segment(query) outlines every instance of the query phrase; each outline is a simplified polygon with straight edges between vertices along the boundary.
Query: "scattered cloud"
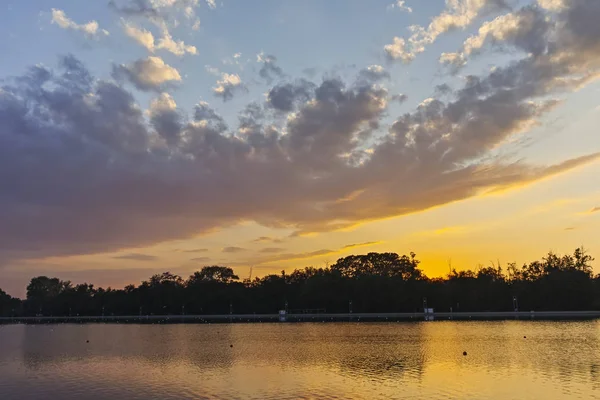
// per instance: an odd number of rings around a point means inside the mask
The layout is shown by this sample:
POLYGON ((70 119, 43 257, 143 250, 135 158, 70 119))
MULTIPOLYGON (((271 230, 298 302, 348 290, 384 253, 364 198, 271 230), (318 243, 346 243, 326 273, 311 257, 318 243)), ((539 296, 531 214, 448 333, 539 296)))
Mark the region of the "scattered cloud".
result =
POLYGON ((343 246, 342 250, 343 249, 348 249, 353 248, 370 246, 379 244, 384 243, 381 241, 372 241, 368 242, 351 244, 343 246))
POLYGON ((225 253, 236 253, 245 252, 246 250, 245 248, 230 246, 231 247, 226 247, 222 249, 222 252, 225 253))
POLYGON ((198 257, 190 259, 190 261, 197 262, 209 262, 211 259, 208 257, 198 257))
POLYGON ((153 261, 158 260, 158 257, 150 255, 138 253, 133 253, 114 257, 112 258, 116 259, 132 260, 137 261, 153 261))
POLYGON ((359 84, 373 84, 381 81, 390 79, 390 75, 389 72, 385 70, 385 68, 379 65, 372 65, 368 67, 359 71, 358 76, 358 80, 359 84))
POLYGON ((414 60, 417 54, 424 52, 427 46, 435 42, 439 36, 449 31, 468 28, 479 16, 487 13, 510 8, 504 0, 452 0, 446 2, 446 8, 438 15, 433 18, 430 24, 426 27, 414 25, 409 28, 412 33, 408 40, 398 37, 393 37, 393 43, 385 46, 384 49, 387 55, 390 60, 399 60, 405 63, 409 63, 414 60))
POLYGON ((503 49, 506 42, 514 43, 521 50, 529 54, 538 55, 544 53, 548 44, 546 35, 551 28, 551 22, 543 11, 534 7, 525 7, 516 11, 498 17, 490 21, 485 22, 479 29, 477 34, 468 38, 464 43, 462 49, 456 53, 443 53, 440 58, 440 63, 451 65, 456 71, 466 64, 469 57, 480 53, 486 45, 503 49))
POLYGON ((282 239, 264 236, 252 240, 254 241, 251 242, 258 243, 270 243, 268 242, 275 243, 282 243, 283 241, 282 239))
POLYGON ((162 37, 158 41, 155 49, 163 49, 175 55, 180 56, 187 54, 197 55, 198 54, 196 46, 186 44, 181 40, 174 40, 171 35, 169 31, 166 27, 163 27, 162 32, 162 37))
POLYGON ((270 85, 274 79, 283 77, 283 72, 282 68, 277 65, 277 58, 272 55, 266 55, 263 53, 257 54, 257 62, 262 63, 262 65, 259 71, 259 76, 266 80, 270 85))
POLYGON ((292 112, 297 105, 307 101, 313 97, 316 85, 304 79, 300 79, 292 83, 288 83, 277 85, 270 89, 267 95, 267 105, 274 109, 284 112, 292 112))
POLYGON ((391 97, 392 101, 394 101, 400 104, 404 103, 408 98, 409 97, 405 94, 396 94, 391 97))
POLYGON ((271 247, 267 247, 269 248, 264 248, 259 251, 261 253, 280 253, 286 250, 285 248, 271 247))
POLYGON ((190 253, 202 253, 207 252, 210 250, 206 248, 199 248, 197 249, 192 249, 184 250, 180 250, 181 252, 190 253))
POLYGON ((121 79, 125 78, 140 90, 146 91, 153 90, 161 90, 173 83, 181 81, 181 77, 177 69, 165 63, 160 57, 151 56, 144 59, 140 59, 129 65, 123 64, 117 66, 113 66, 113 76, 117 79, 121 79))
POLYGON ((104 29, 100 29, 97 21, 93 20, 89 22, 82 24, 78 24, 68 17, 63 10, 56 9, 52 8, 52 23, 57 24, 60 28, 64 29, 77 31, 83 33, 86 38, 93 39, 97 39, 103 36, 108 36, 109 32, 104 29))
POLYGON ((441 97, 445 95, 451 94, 453 91, 451 87, 447 84, 443 83, 445 84, 436 85, 435 88, 435 92, 436 96, 441 97))
POLYGON ((221 75, 221 71, 217 68, 209 65, 205 65, 205 69, 208 73, 212 75, 219 76, 221 75))
POLYGON ((205 0, 207 5, 210 7, 208 8, 215 9, 217 7, 216 2, 215 0, 205 0))
POLYGON ((286 261, 306 259, 337 253, 338 251, 334 250, 324 249, 314 251, 298 253, 289 253, 279 254, 265 258, 260 258, 253 260, 252 264, 255 265, 268 264, 273 262, 282 261, 286 261))
POLYGON ((221 73, 221 79, 216 82, 217 86, 213 87, 213 93, 216 97, 220 97, 223 101, 227 101, 232 99, 236 93, 242 92, 246 92, 247 90, 246 86, 242 82, 241 77, 237 74, 221 73))
POLYGON ((396 0, 395 3, 390 4, 387 9, 394 10, 398 10, 403 11, 408 13, 412 13, 413 12, 412 8, 406 5, 406 1, 404 0, 396 0))
POLYGON ((409 50, 405 39, 398 37, 393 37, 393 43, 384 46, 384 50, 386 54, 390 60, 400 60, 405 63, 409 63, 413 61, 415 57, 414 51, 409 50))
POLYGON ((590 212, 591 213, 600 212, 600 207, 595 207, 591 209, 590 212))
POLYGON ((555 12, 563 10, 566 6, 566 0, 537 0, 538 5, 543 8, 555 12))
MULTIPOLYGON (((380 85, 356 85, 356 79, 325 76, 306 95, 292 96, 292 110, 284 117, 271 111, 272 103, 246 108, 239 116, 239 124, 230 128, 210 105, 201 101, 189 112, 179 111, 174 99, 164 93, 163 86, 181 81, 179 73, 156 56, 116 67, 116 76, 133 82, 139 89, 159 91, 147 112, 119 82, 94 77, 75 57, 63 58, 55 70, 37 64, 18 77, 4 81, 0 93, 0 253, 2 257, 23 258, 114 251, 192 236, 249 220, 266 227, 294 230, 297 236, 343 229, 368 221, 413 213, 491 192, 517 188, 599 161, 600 154, 592 153, 546 165, 496 156, 495 149, 538 124, 559 102, 558 98, 600 77, 600 8, 597 0, 564 1, 564 10, 548 16, 549 25, 542 30, 517 28, 500 41, 494 33, 478 51, 503 47, 515 57, 511 62, 480 74, 464 76, 448 96, 428 99, 407 112, 391 116, 388 91, 380 85), (522 51, 541 41, 547 43, 537 51, 522 51), (377 128, 382 134, 375 143, 369 133, 377 128)), ((424 34, 467 26, 472 13, 461 9, 442 22, 437 16, 424 34), (455 16, 465 14, 457 23, 455 16)), ((227 91, 242 85, 240 77, 224 75, 216 93, 225 99, 227 91)), ((483 9, 472 4, 493 4, 482 0, 472 0, 465 9, 483 9)), ((516 18, 518 25, 538 19, 516 18)), ((451 1, 448 8, 467 3, 451 1)), ((517 9, 512 14, 527 13, 517 9)))
POLYGON ((156 42, 153 34, 149 31, 143 28, 139 28, 131 23, 129 22, 123 22, 123 28, 126 35, 130 37, 145 48, 152 53, 158 50, 165 50, 177 56, 182 56, 186 54, 190 54, 194 55, 198 54, 195 46, 187 45, 182 40, 174 41, 166 25, 162 27, 162 37, 156 42))
POLYGON ((155 40, 153 34, 149 31, 145 29, 136 27, 136 26, 128 22, 123 22, 123 28, 126 35, 132 38, 139 44, 146 48, 148 51, 153 52, 155 51, 155 40))

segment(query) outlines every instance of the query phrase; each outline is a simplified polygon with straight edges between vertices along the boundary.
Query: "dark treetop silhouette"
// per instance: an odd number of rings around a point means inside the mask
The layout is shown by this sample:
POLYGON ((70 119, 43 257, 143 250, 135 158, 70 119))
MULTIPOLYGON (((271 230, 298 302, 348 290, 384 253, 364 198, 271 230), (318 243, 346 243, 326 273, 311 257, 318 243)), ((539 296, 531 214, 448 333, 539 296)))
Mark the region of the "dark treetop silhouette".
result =
POLYGON ((33 278, 27 288, 27 300, 14 299, 0 289, 0 316, 15 316, 51 315, 58 316, 79 315, 94 316, 105 315, 182 314, 275 313, 286 304, 292 309, 324 309, 328 312, 348 312, 351 299, 353 312, 413 312, 422 309, 422 297, 427 297, 429 306, 443 311, 497 311, 512 311, 515 306, 513 299, 516 295, 521 310, 600 310, 600 275, 593 276, 591 263, 594 259, 579 248, 572 255, 560 256, 550 253, 540 260, 518 267, 513 262, 504 270, 498 265, 463 271, 454 270, 445 278, 428 278, 419 268, 419 262, 414 254, 400 256, 394 253, 373 253, 344 257, 328 268, 308 267, 288 274, 272 275, 241 281, 231 268, 219 266, 208 266, 190 276, 187 280, 168 272, 156 275, 136 286, 130 284, 121 290, 97 288, 87 283, 74 285, 70 282, 43 276, 33 278))

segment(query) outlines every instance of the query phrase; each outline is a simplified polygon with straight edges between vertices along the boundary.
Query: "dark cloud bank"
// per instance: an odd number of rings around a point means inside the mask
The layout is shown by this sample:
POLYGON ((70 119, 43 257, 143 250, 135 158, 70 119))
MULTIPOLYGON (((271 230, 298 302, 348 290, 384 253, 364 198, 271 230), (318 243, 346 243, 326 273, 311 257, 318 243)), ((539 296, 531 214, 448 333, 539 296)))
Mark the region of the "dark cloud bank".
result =
POLYGON ((599 76, 600 65, 600 2, 593 0, 566 0, 562 9, 554 13, 535 7, 526 12, 549 16, 541 21, 528 14, 528 20, 536 21, 536 26, 508 36, 503 48, 527 49, 530 54, 483 77, 469 76, 463 88, 444 90, 446 103, 434 98, 422 103, 415 111, 399 116, 391 127, 380 126, 392 97, 379 83, 388 76, 378 68, 361 73, 353 85, 331 78, 316 84, 302 79, 280 82, 269 93, 265 104, 255 105, 240 118, 241 130, 229 128, 218 114, 203 102, 189 120, 164 97, 147 117, 127 90, 112 81, 96 80, 76 58, 64 57, 56 71, 38 66, 7 82, 0 91, 0 253, 4 259, 108 251, 185 237, 250 219, 270 227, 294 227, 299 232, 327 231, 362 221, 409 213, 476 195, 482 191, 526 183, 582 165, 599 157, 594 153, 546 167, 488 157, 490 150, 535 121, 558 103, 555 96, 573 90, 599 76), (267 109, 289 114, 283 127, 267 119, 267 109), (388 133, 374 144, 372 134, 376 131, 388 133))

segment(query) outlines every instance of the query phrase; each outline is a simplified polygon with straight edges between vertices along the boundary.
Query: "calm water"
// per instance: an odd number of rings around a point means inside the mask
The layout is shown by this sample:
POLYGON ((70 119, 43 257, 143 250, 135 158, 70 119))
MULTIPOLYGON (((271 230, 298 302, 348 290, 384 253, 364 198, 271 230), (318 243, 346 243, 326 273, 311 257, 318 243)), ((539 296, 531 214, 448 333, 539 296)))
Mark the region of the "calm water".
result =
POLYGON ((250 399, 300 399, 304 398, 361 399, 415 398, 422 399, 600 399, 600 321, 576 322, 509 322, 462 322, 374 323, 187 325, 26 325, 0 326, 0 399, 250 399))

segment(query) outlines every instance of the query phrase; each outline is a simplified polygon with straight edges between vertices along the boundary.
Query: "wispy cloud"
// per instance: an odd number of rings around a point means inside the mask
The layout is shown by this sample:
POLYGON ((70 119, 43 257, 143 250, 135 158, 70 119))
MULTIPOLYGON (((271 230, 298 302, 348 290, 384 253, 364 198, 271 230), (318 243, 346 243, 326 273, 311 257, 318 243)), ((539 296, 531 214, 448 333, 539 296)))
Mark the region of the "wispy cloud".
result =
POLYGON ((372 241, 368 242, 352 244, 345 245, 342 249, 348 249, 353 248, 370 246, 383 243, 382 241, 372 241))
POLYGON ((398 10, 403 11, 408 13, 412 13, 413 9, 405 4, 407 2, 404 0, 397 0, 397 1, 393 3, 388 6, 388 10, 398 10))
POLYGON ((251 242, 258 243, 282 243, 283 241, 282 239, 264 236, 252 240, 254 241, 251 242))
POLYGON ((198 262, 207 262, 211 260, 209 257, 195 257, 197 258, 193 258, 189 261, 198 262))
POLYGON ((113 76, 117 79, 125 79, 131 82, 134 86, 140 90, 147 91, 151 90, 158 91, 162 91, 167 86, 181 81, 181 77, 177 69, 165 63, 160 57, 151 56, 144 59, 138 60, 131 64, 122 64, 113 66, 113 76))
POLYGON ((245 252, 247 249, 240 247, 233 246, 229 246, 222 249, 222 252, 225 253, 236 253, 245 252))
POLYGON ((181 252, 190 253, 200 253, 207 252, 210 250, 206 248, 199 248, 197 249, 192 249, 180 250, 181 252))
POLYGON ((113 257, 115 259, 133 260, 136 261, 153 261, 158 260, 158 257, 150 255, 138 253, 129 253, 131 254, 127 254, 113 257))
POLYGON ((271 247, 267 247, 269 248, 264 248, 259 251, 261 253, 280 253, 286 250, 285 248, 271 247))
POLYGON ((83 33, 87 38, 96 39, 102 36, 108 36, 109 32, 104 29, 100 29, 97 21, 93 20, 89 22, 82 24, 78 24, 68 17, 63 10, 52 8, 52 23, 57 25, 61 28, 64 29, 77 31, 83 33))

